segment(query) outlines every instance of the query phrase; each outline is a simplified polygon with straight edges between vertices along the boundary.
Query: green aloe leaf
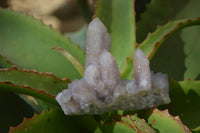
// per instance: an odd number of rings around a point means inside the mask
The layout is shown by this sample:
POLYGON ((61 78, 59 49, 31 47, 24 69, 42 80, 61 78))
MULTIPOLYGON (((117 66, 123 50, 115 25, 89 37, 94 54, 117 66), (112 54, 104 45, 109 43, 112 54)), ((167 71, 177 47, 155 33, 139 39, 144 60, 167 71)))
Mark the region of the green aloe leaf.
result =
POLYGON ((81 76, 76 69, 69 60, 67 60, 64 56, 60 54, 56 51, 50 48, 55 47, 60 47, 67 50, 70 54, 83 64, 84 64, 85 60, 85 55, 83 51, 77 46, 73 44, 70 40, 65 38, 59 33, 55 31, 50 27, 44 25, 42 22, 35 20, 32 17, 9 10, 2 9, 0 8, 0 49, 0 55, 13 64, 21 68, 28 69, 35 69, 40 72, 52 72, 57 76, 61 78, 68 77, 72 80, 76 78, 80 78, 81 76))
POLYGON ((147 38, 139 45, 139 48, 147 55, 149 59, 151 59, 157 50, 160 46, 166 39, 172 35, 177 31, 182 29, 186 27, 197 25, 200 25, 200 18, 196 18, 198 19, 192 19, 194 20, 188 19, 172 21, 168 22, 167 24, 162 27, 157 28, 157 30, 151 34, 149 34, 147 38))
MULTIPOLYGON (((143 41, 144 41, 148 34, 156 30, 157 26, 166 24, 169 20, 177 20, 176 18, 180 11, 184 9, 184 7, 186 7, 189 1, 187 0, 182 0, 181 4, 179 0, 169 0, 165 1, 161 0, 151 0, 151 2, 147 5, 146 6, 146 10, 142 15, 141 13, 140 19, 137 23, 137 32, 136 30, 137 36, 137 42, 140 43, 143 41)), ((192 18, 189 16, 187 17, 179 17, 179 19, 178 20, 183 19, 192 18)), ((192 1, 197 1, 195 0, 189 0, 192 1)), ((192 19, 199 17, 197 16, 192 19)))
POLYGON ((56 105, 58 105, 58 104, 55 99, 55 96, 48 93, 47 92, 36 89, 34 89, 26 85, 16 85, 10 82, 6 82, 7 81, 3 82, 0 82, 0 90, 2 91, 13 92, 23 94, 30 95, 37 98, 41 99, 50 103, 52 103, 56 105))
POLYGON ((176 82, 178 81, 171 80, 170 83, 170 94, 171 102, 168 107, 170 114, 175 115, 175 116, 178 115, 183 123, 189 127, 191 130, 200 126, 200 105, 198 101, 200 101, 200 81, 194 81, 190 80, 182 81, 176 82))
POLYGON ((195 26, 195 27, 184 29, 183 33, 181 35, 182 38, 185 43, 184 47, 184 51, 186 55, 185 64, 186 70, 184 74, 184 79, 188 79, 189 78, 193 80, 196 79, 200 80, 200 62, 199 64, 200 56, 199 52, 200 50, 200 41, 199 37, 200 31, 200 26, 195 26))
POLYGON ((20 132, 34 133, 38 132, 51 133, 60 132, 58 133, 67 132, 72 133, 89 132, 93 132, 97 127, 98 123, 90 116, 67 116, 62 113, 61 110, 51 110, 48 112, 42 112, 40 115, 36 114, 32 117, 34 118, 27 119, 26 117, 24 120, 19 126, 15 127, 11 127, 9 133, 22 133, 20 132))
POLYGON ((67 51, 61 48, 57 47, 53 47, 53 49, 57 50, 59 52, 67 58, 74 66, 82 77, 84 76, 84 66, 77 60, 75 59, 77 58, 75 58, 67 51))
POLYGON ((64 79, 60 79, 56 77, 52 74, 48 73, 40 73, 36 71, 32 70, 30 70, 20 69, 16 67, 11 67, 13 68, 5 69, 0 69, 0 82, 3 82, 8 81, 16 85, 26 85, 32 88, 47 92, 52 95, 57 95, 59 92, 68 87, 68 83, 70 82, 68 78, 64 79))
POLYGON ((1 69, 0 72, 0 90, 14 92, 30 95, 44 100, 50 102, 57 104, 54 98, 59 92, 68 87, 69 79, 60 79, 56 77, 52 74, 48 73, 39 73, 35 71, 20 69, 16 67, 13 67, 9 69, 1 69))
MULTIPOLYGON (((146 55, 150 60, 154 55, 158 49, 166 40, 167 39, 171 36, 176 32, 184 28, 196 25, 200 25, 200 18, 198 18, 193 20, 188 19, 173 21, 168 22, 167 24, 162 27, 160 27, 154 32, 147 37, 139 46, 139 47, 146 55)), ((131 75, 130 74, 133 73, 132 58, 128 58, 127 63, 127 64, 124 70, 121 74, 121 75, 124 79, 129 78, 130 78, 131 75), (127 73, 131 73, 129 74, 127 75, 127 73)), ((162 60, 166 60, 168 59, 164 59, 162 60)))
POLYGON ((161 111, 155 108, 151 114, 148 119, 148 123, 152 125, 151 126, 159 132, 164 133, 191 133, 191 132, 181 121, 178 116, 175 117, 169 114, 168 110, 161 111))
POLYGON ((124 118, 123 116, 121 120, 128 124, 129 124, 134 127, 136 132, 138 132, 149 133, 147 132, 155 133, 154 129, 147 124, 144 119, 141 119, 139 118, 135 115, 129 116, 129 115, 125 117, 124 118))
POLYGON ((111 123, 106 123, 101 127, 98 129, 97 129, 95 133, 99 133, 103 132, 102 133, 106 132, 119 133, 123 132, 130 133, 128 132, 132 133, 136 133, 140 132, 145 133, 155 133, 155 130, 146 123, 144 119, 140 119, 140 118, 136 116, 138 115, 129 115, 125 116, 120 116, 119 120, 115 121, 111 123))
POLYGON ((12 66, 13 65, 1 56, 0 57, 0 68, 4 68, 2 67, 7 68, 8 68, 12 66))
POLYGON ((134 129, 134 128, 129 125, 125 123, 119 122, 115 122, 117 123, 113 123, 106 125, 103 126, 103 127, 96 130, 95 133, 120 133, 124 132, 129 133, 137 133, 134 129))
POLYGON ((112 43, 111 53, 115 58, 121 73, 121 70, 122 72, 127 62, 127 58, 131 56, 133 53, 135 49, 135 25, 134 6, 134 2, 131 0, 126 1, 116 0, 99 0, 97 4, 96 15, 96 16, 100 18, 107 28, 110 34, 112 43))
POLYGON ((196 128, 191 130, 193 133, 200 133, 200 126, 196 128))
POLYGON ((45 102, 42 100, 29 95, 21 94, 18 93, 18 95, 20 98, 20 99, 24 100, 27 104, 33 108, 34 112, 41 113, 43 110, 48 111, 52 106, 53 108, 52 104, 47 103, 49 102, 45 102))
MULTIPOLYGON (((199 79, 200 72, 199 69, 200 66, 199 61, 200 56, 198 51, 200 51, 200 47, 199 46, 200 40, 198 36, 200 33, 200 26, 195 26, 190 28, 186 28, 178 32, 168 39, 163 44, 156 53, 154 57, 151 61, 151 66, 154 71, 168 73, 169 77, 178 80, 184 80, 189 78, 194 79, 199 79)), ((141 15, 141 19, 137 24, 137 42, 142 42, 145 38, 149 32, 155 31, 157 25, 163 25, 170 20, 174 21, 175 20, 180 20, 189 18, 194 19, 200 17, 199 13, 199 9, 200 1, 196 0, 183 0, 180 4, 180 0, 170 0, 166 1, 160 0, 152 0, 150 4, 148 5, 145 13, 141 15)))
POLYGON ((192 19, 199 17, 199 13, 198 12, 199 8, 199 4, 200 2, 197 0, 189 0, 191 1, 186 0, 182 0, 181 4, 179 0, 169 0, 165 1, 161 0, 151 0, 151 1, 147 6, 147 7, 146 11, 142 14, 140 19, 137 23, 137 42, 140 43, 144 40, 148 34, 156 30, 157 26, 166 24, 168 21, 173 20, 179 20, 191 18, 192 19))

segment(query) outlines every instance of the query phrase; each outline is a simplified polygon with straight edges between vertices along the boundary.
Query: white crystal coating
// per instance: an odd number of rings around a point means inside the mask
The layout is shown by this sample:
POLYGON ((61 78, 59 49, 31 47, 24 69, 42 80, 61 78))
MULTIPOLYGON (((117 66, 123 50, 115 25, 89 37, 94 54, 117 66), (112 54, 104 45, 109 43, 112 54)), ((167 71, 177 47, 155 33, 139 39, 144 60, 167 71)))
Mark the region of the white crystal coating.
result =
POLYGON ((121 81, 120 74, 117 64, 114 58, 107 50, 103 50, 100 55, 99 58, 99 68, 101 71, 100 70, 102 80, 105 84, 105 87, 108 88, 113 88, 121 81))
POLYGON ((88 28, 87 35, 86 55, 86 68, 89 64, 93 63, 97 63, 98 60, 97 59, 102 51, 105 49, 105 50, 109 51, 111 47, 111 40, 108 32, 106 28, 102 22, 97 18, 96 18, 89 24, 88 28))
POLYGON ((134 73, 133 77, 134 77, 138 85, 142 88, 147 89, 145 90, 151 89, 151 75, 150 70, 149 63, 148 59, 144 53, 138 48, 135 52, 134 57, 134 73))
POLYGON ((135 80, 128 80, 122 81, 118 67, 115 59, 109 52, 111 45, 111 40, 109 35, 105 27, 101 21, 96 17, 89 25, 87 35, 86 63, 84 78, 80 80, 75 80, 70 84, 68 85, 68 89, 64 90, 56 96, 56 99, 60 105, 62 109, 66 115, 77 114, 99 114, 107 111, 114 110, 135 110, 144 109, 163 104, 168 104, 170 101, 168 92, 169 88, 168 81, 168 75, 160 73, 155 74, 150 71, 148 58, 145 55, 139 48, 135 51, 134 60, 134 72, 133 76, 135 80))

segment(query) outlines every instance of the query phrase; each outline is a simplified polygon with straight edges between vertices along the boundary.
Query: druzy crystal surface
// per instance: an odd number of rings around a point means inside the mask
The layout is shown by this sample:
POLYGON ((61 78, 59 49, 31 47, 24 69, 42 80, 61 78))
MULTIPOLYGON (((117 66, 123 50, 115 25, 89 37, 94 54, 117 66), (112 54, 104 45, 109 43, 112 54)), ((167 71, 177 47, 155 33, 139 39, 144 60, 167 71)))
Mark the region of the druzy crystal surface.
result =
POLYGON ((86 58, 86 63, 84 77, 80 80, 75 80, 70 84, 68 85, 68 89, 64 90, 57 95, 56 98, 62 109, 66 115, 77 114, 98 114, 112 110, 137 110, 144 109, 163 104, 168 104, 170 101, 168 91, 169 90, 168 77, 166 74, 158 73, 154 74, 154 73, 150 71, 149 63, 148 59, 144 53, 138 48, 135 52, 134 59, 134 71, 133 78, 136 80, 121 80, 120 73, 117 64, 114 57, 110 53, 111 44, 111 40, 109 34, 107 30, 101 21, 96 17, 89 25, 87 33, 86 58))

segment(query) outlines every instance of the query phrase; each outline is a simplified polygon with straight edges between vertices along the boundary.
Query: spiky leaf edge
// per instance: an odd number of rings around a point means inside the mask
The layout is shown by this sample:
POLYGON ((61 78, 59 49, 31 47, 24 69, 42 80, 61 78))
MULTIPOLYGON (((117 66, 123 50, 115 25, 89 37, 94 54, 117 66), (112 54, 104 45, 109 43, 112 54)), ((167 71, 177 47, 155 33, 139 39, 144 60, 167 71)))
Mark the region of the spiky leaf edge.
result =
MULTIPOLYGON (((148 58, 150 61, 154 55, 159 48, 165 41, 167 39, 178 31, 184 28, 196 25, 200 25, 200 18, 195 18, 197 19, 187 19, 175 21, 170 21, 165 25, 161 27, 157 28, 157 30, 155 31, 146 38, 142 43, 137 45, 136 47, 139 47, 145 54, 148 58), (162 29, 166 29, 169 28, 169 30, 163 34, 160 38, 152 42, 151 43, 151 38, 155 37, 161 34, 160 32, 162 32, 162 29), (149 45, 151 47, 148 49, 149 45), (170 27, 171 25, 171 29, 170 27)), ((127 58, 127 62, 125 67, 121 73, 121 77, 124 79, 130 79, 132 78, 133 68, 133 54, 132 54, 127 58)))
MULTIPOLYGON (((0 81, 0 91, 5 91, 17 93, 29 95, 43 100, 54 104, 58 105, 56 101, 55 100, 55 95, 53 95, 49 93, 44 90, 39 90, 36 88, 31 88, 30 86, 26 85, 17 85, 11 82, 7 81, 0 81)), ((0 69, 0 71, 9 71, 7 72, 14 70, 16 70, 29 73, 33 73, 40 76, 49 76, 53 78, 64 82, 68 82, 68 83, 70 82, 68 78, 64 79, 61 79, 57 77, 50 73, 44 73, 38 72, 35 70, 30 70, 20 69, 15 66, 11 67, 13 68, 5 69, 0 69)))
MULTIPOLYGON (((156 126, 158 122, 159 124, 159 120, 155 120, 157 119, 153 116, 156 115, 160 117, 158 118, 165 119, 162 117, 172 118, 170 119, 178 123, 177 124, 182 127, 184 132, 187 133, 191 133, 191 132, 186 125, 183 124, 179 117, 180 116, 174 116, 170 115, 170 114, 167 109, 162 111, 157 109, 158 108, 154 108, 152 111, 152 112, 149 118, 148 117, 148 122, 153 128, 158 129, 158 130, 162 128, 163 127, 156 126)), ((175 124, 173 129, 176 130, 175 128, 177 128, 175 124)), ((163 126, 166 127, 166 132, 167 130, 167 126, 163 126)), ((164 120, 167 121, 167 119, 164 120)), ((164 130, 163 128, 162 130, 164 130)))

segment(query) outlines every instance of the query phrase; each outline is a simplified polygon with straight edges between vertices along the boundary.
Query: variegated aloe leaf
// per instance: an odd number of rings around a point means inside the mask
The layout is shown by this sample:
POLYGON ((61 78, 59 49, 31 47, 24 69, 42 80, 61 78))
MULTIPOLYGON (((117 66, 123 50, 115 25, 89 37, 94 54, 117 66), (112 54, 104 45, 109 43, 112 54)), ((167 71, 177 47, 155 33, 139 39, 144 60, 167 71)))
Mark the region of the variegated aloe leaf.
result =
POLYGON ((81 76, 76 69, 69 60, 68 60, 62 55, 56 51, 50 48, 55 47, 60 47, 64 49, 70 53, 76 60, 84 64, 85 60, 85 55, 83 51, 78 47, 71 42, 71 41, 52 29, 51 27, 45 26, 42 22, 35 20, 31 17, 20 13, 9 10, 3 9, 0 8, 0 49, 0 55, 10 62, 10 63, 15 65, 21 68, 28 69, 34 69, 40 72, 52 72, 57 76, 61 78, 69 77, 72 80, 76 78, 80 78, 81 76))
POLYGON ((15 127, 10 127, 10 129, 9 133, 19 133, 24 132, 31 133, 42 132, 47 133, 45 132, 51 133, 60 132, 58 133, 66 132, 73 133, 88 132, 92 132, 97 128, 98 124, 91 116, 67 116, 62 113, 61 110, 51 110, 48 112, 43 112, 40 114, 36 114, 32 117, 34 118, 25 118, 24 120, 19 126, 15 127))
POLYGON ((114 119, 113 122, 109 123, 106 123, 99 128, 97 128, 95 133, 108 133, 106 132, 111 133, 109 132, 115 133, 119 133, 123 132, 130 133, 155 133, 155 130, 150 126, 146 123, 144 119, 140 119, 140 118, 136 116, 138 115, 129 115, 125 116, 120 116, 119 120, 115 121, 114 119))
POLYGON ((70 82, 69 79, 63 79, 63 80, 56 77, 52 74, 48 73, 39 73, 35 71, 20 69, 16 67, 13 67, 9 69, 1 69, 0 72, 0 90, 20 93, 29 95, 42 99, 46 101, 55 103, 57 104, 54 98, 58 93, 64 89, 66 89, 69 82, 70 82))
POLYGON ((110 33, 112 45, 111 52, 112 54, 115 58, 117 63, 120 70, 120 72, 122 72, 126 64, 127 58, 131 56, 133 53, 135 49, 135 21, 134 8, 134 4, 133 0, 124 1, 118 0, 99 0, 97 4, 96 12, 95 16, 99 17, 104 24, 107 28, 109 33, 110 33))
POLYGON ((175 117, 169 114, 168 110, 161 111, 155 108, 151 114, 148 119, 148 123, 155 129, 159 132, 164 133, 191 133, 191 132, 181 121, 178 116, 175 117))

